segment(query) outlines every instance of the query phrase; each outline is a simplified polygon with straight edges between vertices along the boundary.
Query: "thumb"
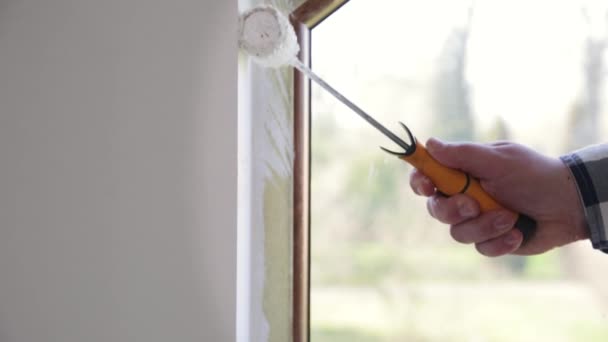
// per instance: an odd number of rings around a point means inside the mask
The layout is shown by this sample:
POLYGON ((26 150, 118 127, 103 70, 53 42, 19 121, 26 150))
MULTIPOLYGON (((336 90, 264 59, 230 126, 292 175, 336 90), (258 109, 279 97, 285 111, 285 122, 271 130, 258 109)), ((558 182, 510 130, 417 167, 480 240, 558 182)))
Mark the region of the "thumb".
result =
POLYGON ((481 144, 469 143, 446 143, 436 138, 432 138, 427 141, 426 147, 430 155, 440 163, 448 167, 461 170, 477 178, 483 179, 492 178, 499 167, 496 163, 498 162, 498 156, 491 146, 481 144))

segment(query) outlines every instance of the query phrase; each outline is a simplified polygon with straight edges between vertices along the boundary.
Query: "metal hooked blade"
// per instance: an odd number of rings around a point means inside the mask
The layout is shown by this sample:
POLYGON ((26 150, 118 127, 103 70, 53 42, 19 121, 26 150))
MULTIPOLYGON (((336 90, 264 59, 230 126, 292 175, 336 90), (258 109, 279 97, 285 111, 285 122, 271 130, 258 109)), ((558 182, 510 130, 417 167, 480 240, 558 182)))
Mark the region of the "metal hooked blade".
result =
POLYGON ((404 148, 404 152, 397 152, 389 150, 383 147, 380 147, 382 150, 388 153, 399 157, 403 156, 407 156, 413 154, 416 149, 416 141, 411 132, 407 126, 401 122, 399 122, 406 132, 409 138, 410 144, 405 143, 403 140, 398 137, 393 133, 387 130, 388 134, 382 131, 388 137, 400 146, 404 148))
POLYGON ((297 60, 292 61, 292 65, 305 74, 312 80, 331 94, 374 127, 398 145, 404 149, 404 153, 398 153, 382 148, 386 152, 400 156, 403 155, 408 155, 414 153, 416 147, 414 138, 408 128, 402 123, 401 124, 408 134, 412 143, 408 144, 401 139, 385 127, 355 104, 319 77, 308 67, 296 59, 297 60))

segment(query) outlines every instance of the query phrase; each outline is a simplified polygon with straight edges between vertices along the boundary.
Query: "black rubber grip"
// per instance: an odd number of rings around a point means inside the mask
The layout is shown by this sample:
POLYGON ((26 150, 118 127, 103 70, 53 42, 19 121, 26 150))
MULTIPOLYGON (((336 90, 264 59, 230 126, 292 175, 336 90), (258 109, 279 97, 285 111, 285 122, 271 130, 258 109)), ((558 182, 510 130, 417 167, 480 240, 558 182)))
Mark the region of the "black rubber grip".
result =
POLYGON ((515 224, 515 227, 520 230, 523 236, 523 244, 527 243, 534 235, 536 228, 537 224, 535 220, 523 214, 519 214, 518 218, 515 224))

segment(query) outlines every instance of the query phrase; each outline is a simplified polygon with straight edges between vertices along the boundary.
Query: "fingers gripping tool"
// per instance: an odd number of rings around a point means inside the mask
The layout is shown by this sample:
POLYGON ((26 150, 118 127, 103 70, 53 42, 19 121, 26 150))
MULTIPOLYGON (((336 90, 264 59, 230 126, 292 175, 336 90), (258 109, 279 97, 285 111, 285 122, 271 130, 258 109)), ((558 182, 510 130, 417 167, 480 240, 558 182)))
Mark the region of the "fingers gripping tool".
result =
POLYGON ((451 196, 459 193, 469 195, 478 202, 482 213, 500 209, 509 211, 518 216, 514 227, 522 232, 524 244, 531 239, 536 229, 536 222, 528 216, 521 213, 516 213, 500 204, 482 188, 478 180, 464 172, 444 166, 434 159, 428 152, 423 144, 419 143, 405 124, 399 122, 406 132, 410 142, 407 143, 385 127, 355 104, 309 70, 300 65, 301 70, 305 72, 309 77, 374 127, 399 146, 404 149, 404 152, 396 152, 380 147, 385 151, 407 162, 419 170, 433 182, 439 192, 447 196, 451 196))
MULTIPOLYGON (((448 196, 460 193, 466 194, 477 200, 482 212, 499 209, 506 209, 485 192, 478 181, 467 174, 440 164, 430 156, 423 144, 417 142, 407 127, 401 124, 407 133, 410 143, 406 143, 386 128, 319 77, 297 58, 298 46, 296 34, 287 17, 275 8, 263 4, 246 12, 239 18, 239 46, 262 66, 273 67, 288 65, 295 67, 330 93, 398 145, 403 148, 405 152, 393 152, 383 148, 387 152, 397 156, 415 167, 430 178, 440 192, 448 196)), ((530 239, 536 229, 536 222, 523 214, 518 214, 518 219, 515 225, 523 234, 525 243, 530 239)))
MULTIPOLYGON (((482 188, 478 180, 461 171, 444 166, 431 157, 424 145, 418 142, 406 125, 400 123, 406 132, 411 143, 405 142, 394 134, 383 127, 380 131, 384 133, 387 131, 391 134, 384 134, 398 145, 404 149, 404 152, 395 152, 382 147, 380 148, 390 154, 394 155, 407 162, 419 170, 431 180, 436 187, 438 191, 447 196, 455 195, 459 193, 468 195, 475 199, 479 204, 481 213, 500 209, 514 212, 506 208, 499 203, 482 188)), ((513 213, 517 215, 517 220, 514 227, 522 232, 524 243, 528 241, 533 235, 536 229, 536 222, 528 216, 520 213, 513 213)))

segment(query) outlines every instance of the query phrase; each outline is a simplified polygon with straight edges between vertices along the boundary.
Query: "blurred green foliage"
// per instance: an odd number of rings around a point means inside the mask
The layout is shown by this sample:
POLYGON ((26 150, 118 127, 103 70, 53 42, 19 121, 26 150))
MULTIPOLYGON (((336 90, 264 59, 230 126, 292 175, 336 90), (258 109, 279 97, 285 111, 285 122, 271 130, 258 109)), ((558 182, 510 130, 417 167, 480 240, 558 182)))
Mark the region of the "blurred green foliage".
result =
POLYGON ((389 249, 377 243, 368 243, 358 244, 352 247, 352 254, 351 258, 353 265, 353 283, 364 283, 373 284, 378 283, 393 272, 396 266, 399 266, 395 262, 397 255, 389 249))
MULTIPOLYGON (((551 251, 544 254, 534 256, 525 258, 527 261, 523 276, 525 279, 542 279, 547 280, 556 279, 560 279, 564 277, 564 273, 560 264, 559 252, 555 251, 551 251)), ((520 259, 525 257, 519 257, 520 259)))
MULTIPOLYGON (((608 306, 588 284, 581 284, 573 275, 578 270, 566 263, 574 258, 558 249, 535 257, 508 256, 494 259, 481 257, 473 247, 456 243, 450 237, 448 227, 429 217, 425 207, 425 200, 412 194, 408 184, 408 168, 405 163, 378 150, 373 127, 359 125, 360 119, 336 115, 343 106, 327 94, 313 90, 312 145, 312 223, 311 276, 312 290, 312 342, 478 341, 504 342, 523 341, 604 341, 608 333, 605 310, 608 306)), ((503 118, 503 108, 490 108, 497 113, 484 126, 473 108, 466 67, 472 13, 470 8, 464 21, 446 31, 433 58, 423 58, 414 54, 433 45, 424 39, 411 41, 408 52, 415 56, 394 66, 394 71, 365 78, 357 68, 379 68, 385 56, 375 55, 372 65, 341 68, 351 60, 335 49, 323 56, 328 59, 335 57, 340 63, 316 60, 315 65, 333 72, 327 79, 333 84, 335 75, 355 101, 392 129, 391 123, 403 121, 421 138, 435 136, 448 140, 508 141, 519 131, 503 118)), ((555 131, 565 146, 573 146, 590 132, 586 121, 597 122, 597 108, 579 101, 571 109, 569 126, 577 128, 566 136, 555 131)), ((339 39, 343 45, 349 43, 343 32, 336 28, 332 48, 339 39)), ((363 34, 356 37, 356 46, 363 46, 362 39, 368 37, 363 34)), ((543 135, 547 133, 544 129, 528 135, 543 135)), ((599 89, 586 89, 596 94, 599 89)), ((521 128, 528 123, 520 120, 521 128)), ((595 129, 589 136, 597 136, 595 129)))
MULTIPOLYGON (((398 180, 400 176, 397 172, 397 168, 382 163, 385 156, 379 152, 374 155, 358 156, 349 163, 349 171, 344 183, 343 193, 344 199, 349 201, 351 205, 348 209, 352 215, 356 216, 357 221, 361 222, 362 228, 367 228, 372 225, 375 217, 382 211, 395 211, 397 208, 397 197, 399 193, 398 180), (370 165, 382 165, 382 167, 370 168, 370 165), (373 174, 371 170, 376 170, 373 174)), ((395 163, 399 162, 395 159, 395 163)))
POLYGON ((316 327, 311 332, 311 341, 352 342, 378 342, 385 341, 385 337, 381 334, 373 333, 357 327, 342 327, 331 326, 327 327, 316 327))

